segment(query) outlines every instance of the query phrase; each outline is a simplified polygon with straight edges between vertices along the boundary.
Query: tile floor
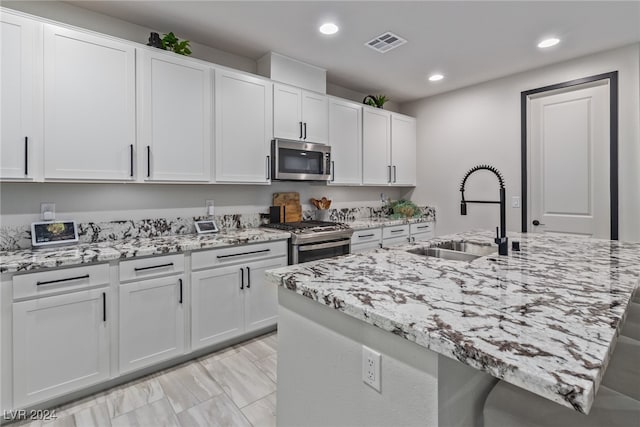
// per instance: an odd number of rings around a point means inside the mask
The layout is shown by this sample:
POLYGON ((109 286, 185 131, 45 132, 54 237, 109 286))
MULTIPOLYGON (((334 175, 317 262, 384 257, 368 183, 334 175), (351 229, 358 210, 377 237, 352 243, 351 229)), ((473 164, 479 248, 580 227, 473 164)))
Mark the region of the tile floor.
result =
POLYGON ((37 427, 142 426, 156 427, 167 426, 245 426, 249 427, 275 426, 277 343, 277 332, 272 332, 175 367, 150 375, 57 408, 55 420, 12 424, 8 427, 21 426, 37 427))

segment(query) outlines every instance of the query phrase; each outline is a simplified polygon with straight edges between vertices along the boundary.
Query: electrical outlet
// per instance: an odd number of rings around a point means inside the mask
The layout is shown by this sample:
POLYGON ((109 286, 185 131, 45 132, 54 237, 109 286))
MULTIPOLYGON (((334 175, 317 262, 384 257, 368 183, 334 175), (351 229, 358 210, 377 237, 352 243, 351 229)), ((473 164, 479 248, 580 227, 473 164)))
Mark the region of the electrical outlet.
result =
POLYGON ((362 346, 362 376, 363 382, 379 392, 381 392, 381 354, 365 346, 362 346))
POLYGON ((520 196, 512 196, 512 208, 519 208, 521 207, 520 200, 520 196))
POLYGON ((41 220, 46 221, 51 221, 55 220, 55 203, 49 202, 41 202, 41 220))
POLYGON ((206 215, 212 217, 210 216, 214 216, 215 212, 214 207, 214 201, 212 200, 206 200, 205 203, 206 215))

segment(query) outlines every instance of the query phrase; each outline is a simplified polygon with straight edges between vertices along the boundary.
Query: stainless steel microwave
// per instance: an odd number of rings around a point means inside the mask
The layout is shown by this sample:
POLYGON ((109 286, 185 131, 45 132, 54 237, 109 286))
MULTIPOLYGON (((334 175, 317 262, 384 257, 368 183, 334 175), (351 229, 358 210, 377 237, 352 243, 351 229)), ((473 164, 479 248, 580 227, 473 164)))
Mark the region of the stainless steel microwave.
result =
POLYGON ((331 177, 331 147, 327 145, 279 139, 273 139, 271 149, 271 176, 273 180, 329 181, 331 177))

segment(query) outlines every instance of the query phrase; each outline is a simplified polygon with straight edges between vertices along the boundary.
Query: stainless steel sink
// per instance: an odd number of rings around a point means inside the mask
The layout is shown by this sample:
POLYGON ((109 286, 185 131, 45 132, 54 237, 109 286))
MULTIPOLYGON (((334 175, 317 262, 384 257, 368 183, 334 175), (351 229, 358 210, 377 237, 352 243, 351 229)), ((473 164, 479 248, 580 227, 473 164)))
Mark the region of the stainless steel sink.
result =
POLYGON ((460 261, 464 261, 469 262, 481 257, 480 255, 471 254, 469 253, 451 250, 443 249, 435 247, 427 247, 423 248, 419 248, 408 250, 408 252, 413 254, 432 257, 440 258, 449 260, 460 261))
POLYGON ((485 245, 462 241, 447 241, 439 243, 436 247, 422 247, 409 250, 407 251, 413 254, 450 260, 470 262, 480 257, 496 253, 498 248, 489 244, 485 245))

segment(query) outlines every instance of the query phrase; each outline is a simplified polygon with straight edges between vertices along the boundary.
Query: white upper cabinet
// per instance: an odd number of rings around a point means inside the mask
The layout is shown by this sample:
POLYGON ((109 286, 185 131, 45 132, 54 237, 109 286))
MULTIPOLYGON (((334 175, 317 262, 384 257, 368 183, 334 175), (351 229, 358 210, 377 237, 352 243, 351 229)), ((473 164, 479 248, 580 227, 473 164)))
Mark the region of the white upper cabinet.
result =
POLYGON ((392 175, 392 184, 399 185, 416 185, 416 119, 411 117, 406 116, 393 113, 391 116, 391 149, 392 175))
POLYGON ((41 24, 31 20, 2 12, 0 17, 1 29, 0 42, 1 46, 0 69, 1 80, 0 95, 1 111, 0 123, 1 138, 0 145, 0 179, 12 179, 31 180, 36 174, 40 158, 37 154, 41 138, 37 125, 36 112, 38 105, 37 89, 41 87, 40 83, 42 76, 37 55, 42 51, 38 35, 41 35, 41 24))
POLYGON ((286 85, 274 84, 273 95, 273 137, 317 143, 328 143, 328 100, 326 96, 286 85))
POLYGON ((133 163, 135 135, 135 47, 107 38, 45 24, 44 29, 44 166, 45 179, 104 180, 133 180, 133 163))
POLYGON ((139 144, 138 167, 141 172, 137 175, 151 181, 210 181, 211 149, 212 144, 211 129, 213 119, 211 110, 212 100, 211 68, 204 64, 175 55, 162 52, 138 51, 138 62, 139 66, 138 85, 140 89, 138 101, 141 138, 139 144))
POLYGON ((329 142, 332 152, 332 169, 331 184, 342 184, 353 185, 362 183, 362 105, 332 98, 329 101, 329 142))
POLYGON ((391 181, 391 152, 390 148, 391 128, 390 112, 380 109, 375 109, 363 108, 363 183, 373 185, 388 185, 391 181))
POLYGON ((260 183, 270 183, 269 170, 269 157, 272 128, 272 83, 262 79, 230 71, 216 70, 215 81, 215 176, 217 182, 260 183))

